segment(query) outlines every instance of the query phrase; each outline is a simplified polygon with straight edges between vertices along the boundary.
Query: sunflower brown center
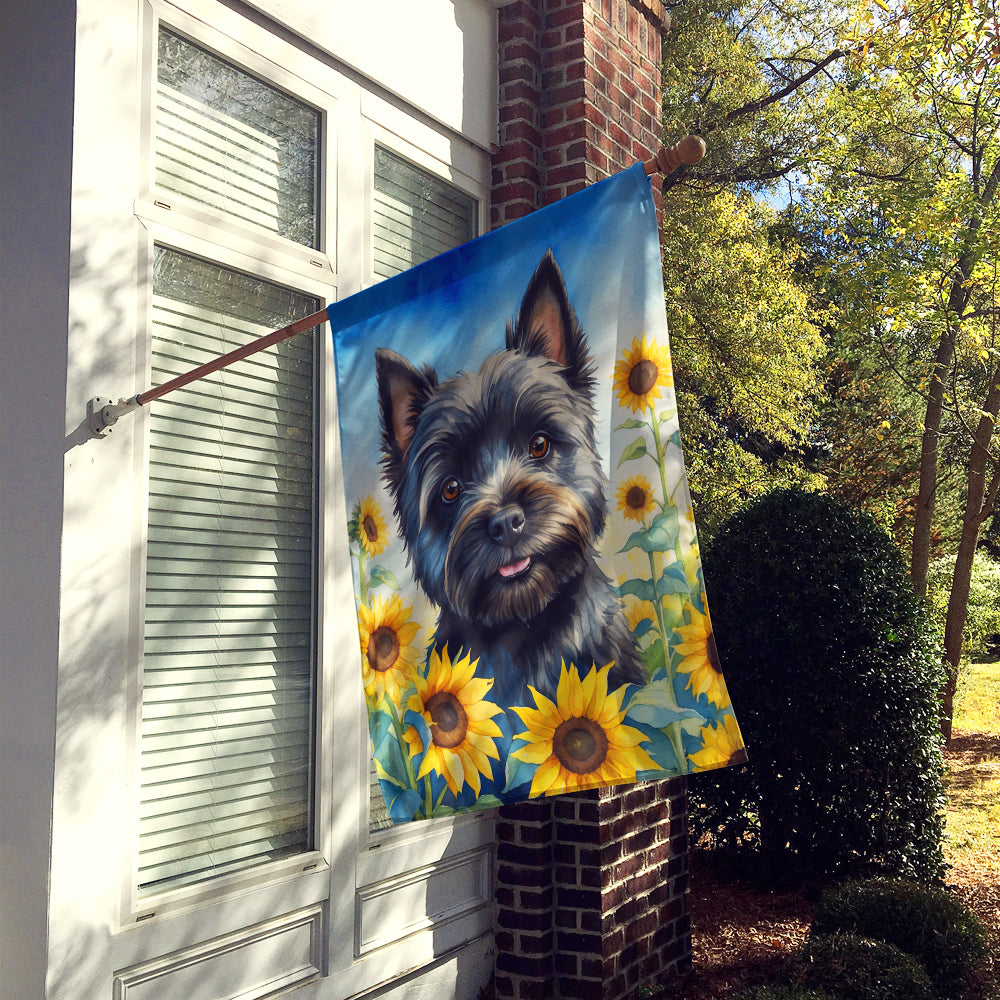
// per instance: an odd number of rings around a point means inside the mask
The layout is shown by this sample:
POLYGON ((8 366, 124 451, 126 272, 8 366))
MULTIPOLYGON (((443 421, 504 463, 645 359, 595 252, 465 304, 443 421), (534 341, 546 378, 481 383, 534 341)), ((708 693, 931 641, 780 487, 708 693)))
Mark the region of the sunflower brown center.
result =
POLYGON ((646 394, 655 386, 659 372, 657 365, 653 361, 644 358, 631 368, 628 378, 628 388, 634 395, 639 396, 646 394))
POLYGON ((607 736, 602 727, 593 720, 586 718, 572 718, 562 722, 555 732, 553 738, 553 751, 563 767, 575 774, 586 774, 594 771, 604 762, 608 752, 608 743, 607 736))
POLYGON ((383 625, 373 632, 368 642, 367 657, 370 667, 377 672, 385 672, 393 666, 398 658, 400 651, 399 639, 395 630, 387 626, 383 625))
POLYGON ((366 514, 362 521, 362 527, 369 542, 377 542, 379 535, 378 526, 371 514, 366 514))
POLYGON ((634 510, 640 510, 644 508, 646 503, 646 492, 641 486, 631 486, 626 494, 625 500, 628 507, 634 510))
POLYGON ((468 717, 460 701, 451 692, 438 692, 426 701, 425 708, 432 720, 432 738, 435 745, 448 749, 459 745, 465 738, 468 727, 468 717))

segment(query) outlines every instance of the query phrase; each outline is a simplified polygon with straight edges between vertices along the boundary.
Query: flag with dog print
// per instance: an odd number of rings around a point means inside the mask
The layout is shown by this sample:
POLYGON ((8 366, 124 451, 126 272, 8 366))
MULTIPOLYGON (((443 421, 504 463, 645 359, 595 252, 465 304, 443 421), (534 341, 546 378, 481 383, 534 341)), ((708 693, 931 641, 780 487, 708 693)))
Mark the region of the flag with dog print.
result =
POLYGON ((684 467, 674 398, 655 211, 649 180, 639 165, 330 307, 335 353, 342 464, 359 634, 359 655, 375 769, 392 821, 405 822, 531 798, 718 768, 745 759, 742 739, 717 656, 684 467))

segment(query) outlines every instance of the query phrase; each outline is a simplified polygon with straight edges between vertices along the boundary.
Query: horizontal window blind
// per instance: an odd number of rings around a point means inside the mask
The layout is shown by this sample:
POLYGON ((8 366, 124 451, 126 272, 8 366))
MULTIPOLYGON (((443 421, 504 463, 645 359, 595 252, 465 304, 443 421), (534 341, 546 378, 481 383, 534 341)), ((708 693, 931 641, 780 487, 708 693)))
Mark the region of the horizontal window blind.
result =
POLYGON ((318 165, 320 117, 319 112, 162 27, 159 32, 159 52, 155 112, 154 145, 155 183, 160 190, 174 192, 223 212, 236 219, 310 247, 318 246, 318 165))
MULTIPOLYGON (((140 895, 188 884, 311 848, 314 693, 315 427, 314 337, 306 332, 151 403, 148 536, 140 750, 141 792, 138 861, 140 895)), ((317 309, 315 299, 162 247, 155 248, 151 382, 155 385, 317 309)))
MULTIPOLYGON (((477 236, 477 201, 456 187, 417 167, 383 147, 376 145, 374 165, 373 232, 374 273, 380 278, 387 278, 462 244, 477 236)), ((392 825, 372 762, 370 769, 369 825, 373 832, 392 825)))
POLYGON ((380 278, 390 277, 468 241, 477 235, 477 201, 460 189, 417 167, 386 149, 376 145, 373 214, 374 273, 380 278))

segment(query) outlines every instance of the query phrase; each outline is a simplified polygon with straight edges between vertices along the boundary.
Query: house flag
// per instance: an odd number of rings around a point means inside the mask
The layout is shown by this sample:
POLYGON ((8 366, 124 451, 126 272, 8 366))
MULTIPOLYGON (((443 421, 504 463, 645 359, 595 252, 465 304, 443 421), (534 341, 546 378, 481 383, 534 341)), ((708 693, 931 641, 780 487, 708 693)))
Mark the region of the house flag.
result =
POLYGON ((543 796, 718 768, 745 759, 742 738, 718 663, 682 456, 671 371, 655 210, 648 178, 638 165, 328 308, 334 341, 343 471, 364 691, 376 771, 392 821, 405 822, 543 796))

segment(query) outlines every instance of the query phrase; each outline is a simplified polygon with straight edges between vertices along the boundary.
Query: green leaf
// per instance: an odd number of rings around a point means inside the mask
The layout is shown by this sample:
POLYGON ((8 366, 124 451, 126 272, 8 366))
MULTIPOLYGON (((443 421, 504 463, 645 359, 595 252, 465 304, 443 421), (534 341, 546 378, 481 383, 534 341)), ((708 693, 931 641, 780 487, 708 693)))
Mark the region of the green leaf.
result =
POLYGON ((645 668, 648 675, 652 675, 656 670, 663 668, 666 662, 665 653, 662 637, 658 637, 647 649, 640 651, 640 658, 645 668))
POLYGON ((633 418, 629 418, 623 423, 616 427, 615 431, 626 429, 635 429, 642 428, 646 426, 645 422, 633 418))
POLYGON ((647 454, 647 446, 644 438, 639 437, 624 449, 620 458, 618 465, 619 469, 625 462, 641 458, 647 454))
POLYGON ((641 600, 646 600, 652 602, 656 600, 656 593, 652 582, 648 580, 637 579, 629 579, 616 588, 615 588, 619 596, 634 596, 641 600))
POLYGON ((679 533, 679 525, 676 507, 670 506, 658 514, 648 526, 633 533, 628 539, 620 551, 624 552, 637 547, 647 552, 661 552, 672 551, 676 544, 679 533))
POLYGON ((384 585, 395 591, 400 590, 400 585, 398 579, 392 571, 385 567, 380 565, 372 567, 369 583, 369 587, 384 585))
POLYGON ((674 594, 689 594, 691 589, 682 565, 674 563, 666 568, 656 584, 656 592, 659 597, 674 594))
POLYGON ((664 730, 674 722, 679 722, 683 730, 693 735, 697 735, 701 727, 707 723, 706 718, 694 709, 686 709, 678 707, 674 696, 667 686, 669 682, 663 682, 656 684, 650 684, 638 691, 630 701, 626 713, 626 718, 655 729, 664 730))

